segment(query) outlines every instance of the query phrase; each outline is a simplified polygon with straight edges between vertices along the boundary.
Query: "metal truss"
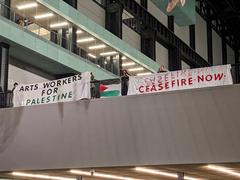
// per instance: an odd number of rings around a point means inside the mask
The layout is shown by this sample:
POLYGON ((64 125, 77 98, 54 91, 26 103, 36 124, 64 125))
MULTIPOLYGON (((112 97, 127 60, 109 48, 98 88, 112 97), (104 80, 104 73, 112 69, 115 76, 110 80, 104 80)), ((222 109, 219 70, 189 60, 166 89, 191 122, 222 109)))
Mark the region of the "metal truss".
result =
POLYGON ((156 36, 156 40, 168 49, 173 48, 178 48, 180 51, 181 55, 181 59, 185 60, 190 66, 195 67, 205 67, 210 65, 207 61, 198 54, 189 46, 185 43, 171 31, 160 22, 143 7, 133 0, 113 0, 114 3, 117 3, 122 5, 124 10, 125 10, 132 15, 132 17, 128 19, 124 19, 123 22, 124 23, 139 34, 142 34, 142 30, 148 28, 152 29, 154 33, 156 36))
POLYGON ((211 23, 212 29, 213 29, 218 33, 220 37, 225 38, 228 45, 233 49, 238 49, 240 44, 238 43, 239 41, 235 35, 233 33, 231 29, 228 25, 227 22, 222 19, 224 16, 228 16, 225 14, 219 14, 212 3, 208 0, 197 0, 196 6, 196 10, 200 15, 202 18, 211 23))

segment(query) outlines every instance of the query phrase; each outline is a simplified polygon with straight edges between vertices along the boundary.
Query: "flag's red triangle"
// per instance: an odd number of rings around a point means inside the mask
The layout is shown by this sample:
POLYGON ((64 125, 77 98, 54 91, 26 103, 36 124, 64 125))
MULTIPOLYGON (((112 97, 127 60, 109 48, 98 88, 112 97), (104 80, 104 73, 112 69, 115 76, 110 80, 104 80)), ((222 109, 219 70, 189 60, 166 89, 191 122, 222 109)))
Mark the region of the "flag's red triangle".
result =
POLYGON ((104 92, 107 88, 108 90, 108 87, 102 84, 100 84, 99 89, 100 92, 104 92))

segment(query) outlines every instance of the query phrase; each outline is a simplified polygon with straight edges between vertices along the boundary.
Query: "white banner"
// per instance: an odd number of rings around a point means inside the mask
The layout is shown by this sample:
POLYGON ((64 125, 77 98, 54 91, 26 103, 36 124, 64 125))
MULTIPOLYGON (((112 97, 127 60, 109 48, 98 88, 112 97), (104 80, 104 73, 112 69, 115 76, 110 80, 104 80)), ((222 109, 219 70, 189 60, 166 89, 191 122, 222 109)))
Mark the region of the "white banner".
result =
POLYGON ((177 90, 190 89, 215 86, 228 85, 233 84, 231 73, 231 65, 225 65, 221 66, 215 66, 203 68, 193 69, 182 70, 163 73, 154 74, 146 76, 129 76, 129 82, 128 95, 143 94, 177 90))
POLYGON ((91 98, 90 87, 90 77, 91 77, 90 73, 86 72, 87 73, 82 73, 81 75, 77 75, 61 79, 50 81, 39 83, 22 85, 18 85, 14 91, 14 95, 13 99, 14 107, 25 106, 31 106, 36 105, 53 103, 62 102, 75 101, 79 100, 83 98, 91 98))

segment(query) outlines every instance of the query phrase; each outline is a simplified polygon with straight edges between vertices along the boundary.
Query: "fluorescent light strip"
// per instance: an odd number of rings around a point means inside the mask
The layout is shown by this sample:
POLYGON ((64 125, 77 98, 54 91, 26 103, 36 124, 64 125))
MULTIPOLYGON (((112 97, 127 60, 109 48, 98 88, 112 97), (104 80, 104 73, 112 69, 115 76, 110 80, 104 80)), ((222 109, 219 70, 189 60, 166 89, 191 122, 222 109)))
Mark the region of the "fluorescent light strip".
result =
POLYGON ((87 37, 85 38, 79 39, 78 38, 77 43, 85 43, 90 42, 96 40, 92 37, 87 37))
POLYGON ((113 51, 108 52, 100 53, 101 56, 108 56, 117 54, 119 52, 113 51))
POLYGON ((126 63, 122 63, 122 67, 126 67, 135 65, 137 63, 133 62, 128 62, 126 63))
POLYGON ((136 167, 135 170, 138 171, 151 174, 159 175, 168 177, 177 178, 178 178, 177 174, 169 173, 156 170, 145 168, 140 167, 136 167))
POLYGON ((76 33, 78 34, 82 34, 83 32, 83 31, 79 29, 79 31, 78 29, 76 33))
POLYGON ((42 14, 34 16, 35 19, 41 19, 48 18, 54 16, 54 14, 52 13, 45 13, 47 14, 42 14))
POLYGON ((90 53, 88 53, 88 56, 92 58, 96 59, 96 56, 90 53))
POLYGON ((17 6, 17 9, 21 10, 33 8, 38 6, 38 4, 34 2, 33 3, 29 3, 20 5, 17 6))
POLYGON ((240 172, 237 172, 225 167, 214 165, 207 165, 206 167, 209 169, 220 172, 234 176, 239 177, 240 177, 240 172))
POLYGON ((142 76, 149 75, 153 74, 150 72, 146 72, 144 73, 138 73, 137 76, 142 76))
POLYGON ((34 174, 26 173, 16 172, 12 172, 11 175, 16 176, 24 177, 33 178, 45 179, 56 180, 77 180, 74 178, 60 177, 56 176, 52 176, 41 174, 34 174))
POLYGON ((121 56, 123 57, 120 59, 125 60, 127 59, 126 56, 121 56))
POLYGON ((61 27, 66 26, 70 23, 67 22, 59 22, 61 23, 50 24, 50 27, 53 28, 61 27))
POLYGON ((145 69, 142 67, 137 67, 139 68, 134 68, 128 69, 128 71, 133 72, 137 71, 141 71, 145 69))
POLYGON ((95 172, 91 174, 92 173, 84 171, 78 170, 70 170, 70 173, 81 175, 90 176, 102 178, 112 179, 123 180, 135 180, 137 179, 126 177, 120 176, 108 174, 101 173, 95 172))
POLYGON ((100 45, 89 46, 88 49, 93 50, 106 48, 107 46, 104 44, 98 44, 100 45))
MULTIPOLYGON (((136 167, 135 170, 138 171, 150 174, 158 175, 172 178, 178 178, 178 175, 175 173, 170 173, 162 171, 151 169, 139 167, 136 167)), ((187 176, 184 176, 184 179, 187 180, 198 180, 198 179, 187 176)))

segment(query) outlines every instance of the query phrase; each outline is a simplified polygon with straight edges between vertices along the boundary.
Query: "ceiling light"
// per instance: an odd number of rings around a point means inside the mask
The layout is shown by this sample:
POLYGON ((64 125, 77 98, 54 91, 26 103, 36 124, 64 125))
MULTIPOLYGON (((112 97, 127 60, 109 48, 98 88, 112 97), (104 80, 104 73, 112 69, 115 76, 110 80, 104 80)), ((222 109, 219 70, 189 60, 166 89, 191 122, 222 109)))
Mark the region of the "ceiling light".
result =
POLYGON ((139 67, 137 68, 132 68, 127 71, 131 71, 129 72, 141 71, 145 69, 143 67, 139 67))
POLYGON ((96 59, 96 56, 90 53, 88 53, 88 56, 92 58, 96 59))
POLYGON ((135 62, 130 62, 126 63, 122 63, 122 67, 132 66, 136 64, 135 62))
POLYGON ((110 51, 108 52, 100 53, 101 56, 108 56, 117 54, 119 52, 114 51, 110 51))
POLYGON ((142 76, 149 75, 153 74, 150 72, 146 72, 144 73, 138 73, 137 76, 142 76))
POLYGON ((234 176, 239 177, 240 177, 240 172, 237 172, 225 167, 214 165, 207 165, 206 167, 209 169, 220 172, 234 176))
POLYGON ((77 43, 83 43, 90 42, 96 40, 92 37, 87 37, 85 38, 79 39, 78 38, 77 43))
POLYGON ((123 180, 137 180, 133 178, 120 176, 108 174, 95 172, 91 173, 86 171, 76 170, 70 170, 70 173, 81 175, 90 176, 102 178, 112 179, 123 180))
POLYGON ((79 29, 79 31, 78 29, 76 33, 78 34, 82 34, 83 32, 83 31, 79 29))
POLYGON ((41 19, 48 18, 54 16, 54 14, 52 13, 45 13, 47 14, 42 14, 34 16, 35 19, 41 19))
POLYGON ((107 61, 104 61, 105 66, 107 63, 107 61))
POLYGON ((126 56, 121 56, 123 57, 120 59, 125 60, 127 59, 126 56))
POLYGON ((61 23, 50 24, 51 29, 52 28, 56 28, 66 26, 70 23, 67 22, 59 22, 61 23))
POLYGON ((70 173, 75 174, 83 175, 90 176, 91 176, 91 172, 78 170, 70 170, 70 173))
MULTIPOLYGON (((146 173, 158 175, 168 177, 174 178, 178 178, 178 175, 175 173, 170 173, 162 171, 151 169, 139 167, 136 167, 135 170, 138 171, 146 173)), ((184 179, 187 180, 198 180, 198 179, 187 176, 184 176, 184 179)))
POLYGON ((135 170, 138 171, 146 173, 160 175, 168 177, 177 178, 178 178, 177 174, 169 173, 161 171, 150 169, 138 167, 136 167, 135 170))
POLYGON ((27 173, 15 172, 10 173, 14 176, 28 177, 31 178, 47 179, 56 180, 77 180, 74 178, 60 177, 56 176, 52 176, 41 174, 33 174, 27 173))
POLYGON ((38 6, 38 4, 34 2, 33 3, 29 3, 16 6, 18 7, 16 8, 20 10, 33 8, 38 6))
POLYGON ((98 44, 100 45, 96 45, 88 47, 90 50, 93 50, 106 48, 106 45, 104 44, 98 44))

